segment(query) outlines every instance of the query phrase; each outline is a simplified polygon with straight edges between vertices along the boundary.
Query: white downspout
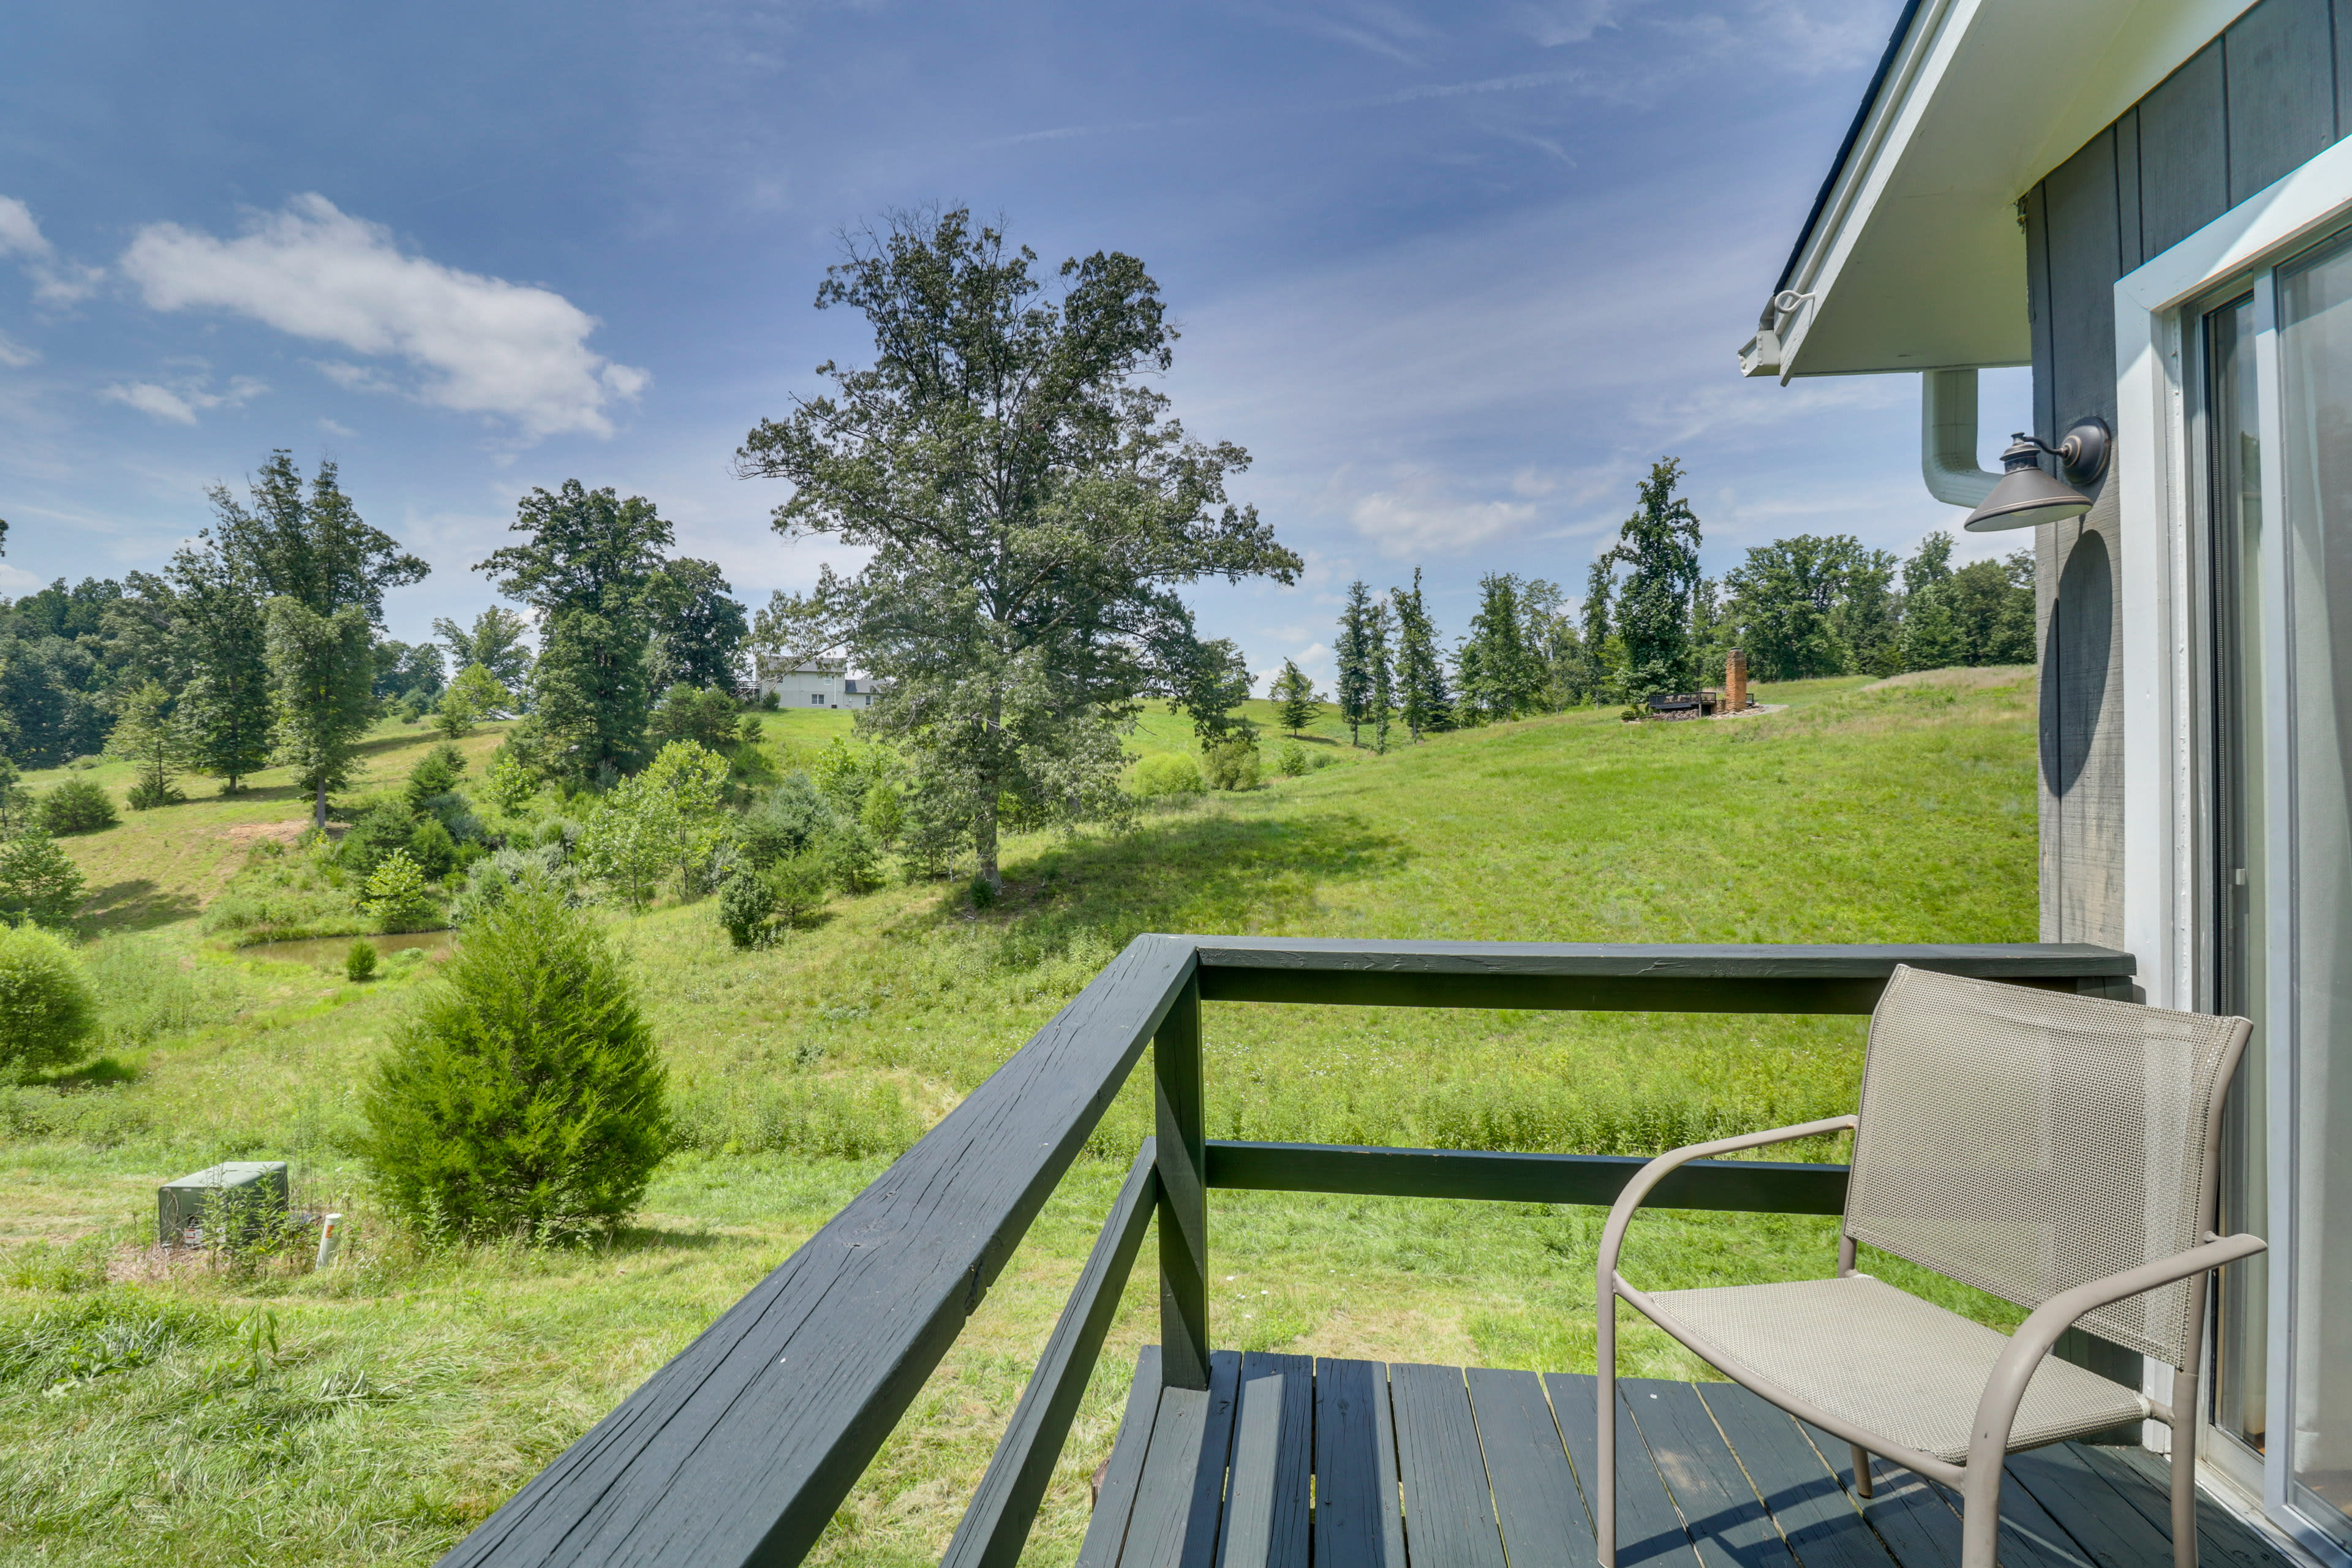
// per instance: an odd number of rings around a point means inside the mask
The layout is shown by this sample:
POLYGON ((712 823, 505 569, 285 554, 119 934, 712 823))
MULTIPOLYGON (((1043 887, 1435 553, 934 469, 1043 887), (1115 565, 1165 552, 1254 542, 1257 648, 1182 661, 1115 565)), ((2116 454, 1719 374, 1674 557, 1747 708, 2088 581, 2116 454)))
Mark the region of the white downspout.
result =
POLYGON ((1977 467, 1979 430, 1978 372, 1974 369, 1932 370, 1922 374, 1922 472, 1928 490, 1940 501, 1972 510, 1982 503, 2001 476, 1977 467))

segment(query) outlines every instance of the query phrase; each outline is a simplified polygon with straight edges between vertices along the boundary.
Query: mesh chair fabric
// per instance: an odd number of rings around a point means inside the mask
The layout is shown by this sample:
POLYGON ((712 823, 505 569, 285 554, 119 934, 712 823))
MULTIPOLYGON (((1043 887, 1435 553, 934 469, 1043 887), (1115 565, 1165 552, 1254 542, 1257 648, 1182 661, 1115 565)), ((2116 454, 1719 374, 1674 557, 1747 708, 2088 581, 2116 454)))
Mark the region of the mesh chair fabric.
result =
MULTIPOLYGON (((2188 1250, 2200 1240, 2209 1162, 2208 1113, 2238 1021, 1936 973, 1898 966, 1871 1023, 1845 1222, 1850 1236, 2030 1309, 2068 1288, 2188 1250)), ((2082 1328, 2179 1366, 2195 1321, 2193 1283, 2185 1281, 2103 1309, 2080 1320, 2082 1328)))
MULTIPOLYGON (((1955 1464, 1965 1463, 1973 1419, 1995 1361, 2009 1342, 2005 1335, 1867 1276, 1843 1279, 1654 1292, 1647 1298, 1655 1318, 1680 1326, 1712 1348, 1723 1370, 1804 1401, 1864 1429, 1955 1464)), ((2029 1384, 2011 1436, 2012 1451, 2060 1441, 2147 1416, 2150 1405, 2139 1394, 2072 1363, 2051 1358, 2042 1363, 2029 1384)))

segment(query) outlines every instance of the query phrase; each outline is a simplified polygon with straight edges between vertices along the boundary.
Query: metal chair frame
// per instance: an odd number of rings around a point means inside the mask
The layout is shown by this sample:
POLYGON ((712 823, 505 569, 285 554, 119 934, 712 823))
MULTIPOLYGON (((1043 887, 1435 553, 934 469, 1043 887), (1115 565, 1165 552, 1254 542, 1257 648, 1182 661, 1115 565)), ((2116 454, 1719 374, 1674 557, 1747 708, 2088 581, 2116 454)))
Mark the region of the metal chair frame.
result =
MULTIPOLYGON (((2266 1242, 2252 1235, 2221 1237, 2213 1230, 2218 1203, 2218 1142, 2226 1092, 2251 1032, 2251 1023, 2238 1018, 2208 1102, 2199 1226, 2200 1246, 2058 1292, 2033 1307, 1995 1363, 1976 1409, 1966 1462, 1956 1465, 1865 1429, 1775 1386, 1743 1374, 1729 1354, 1678 1323, 1617 1269, 1625 1233, 1646 1196, 1669 1173, 1689 1162, 1805 1138, 1858 1130, 1859 1116, 1847 1115, 1675 1149, 1648 1163, 1623 1189, 1607 1219, 1597 1262, 1598 1461, 1593 1500, 1601 1568, 1616 1568, 1616 1301, 1625 1300, 1696 1354, 1766 1400, 1851 1444, 1860 1494, 1871 1496, 1870 1456, 1875 1454, 1959 1490, 1963 1503, 1961 1568, 1996 1568, 2001 1476, 2019 1408, 2034 1374, 2065 1330, 2098 1309, 2210 1271, 2264 1250, 2266 1242)), ((2150 1399, 2148 1415, 2171 1428, 2171 1519, 2175 1568, 2196 1568, 2195 1465, 2200 1352, 2210 1312, 2201 1278, 2194 1297, 2193 1323, 2168 1403, 2150 1399)), ((1841 1224, 1838 1278, 1855 1274, 1856 1248, 1850 1216, 1841 1224)))

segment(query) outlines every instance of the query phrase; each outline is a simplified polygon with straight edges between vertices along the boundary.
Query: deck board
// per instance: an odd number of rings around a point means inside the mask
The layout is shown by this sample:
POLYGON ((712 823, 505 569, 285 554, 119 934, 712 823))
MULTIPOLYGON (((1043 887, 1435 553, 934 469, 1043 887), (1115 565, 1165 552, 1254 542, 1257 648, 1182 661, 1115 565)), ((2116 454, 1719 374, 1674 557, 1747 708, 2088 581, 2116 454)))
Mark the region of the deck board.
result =
MULTIPOLYGON (((1157 1350, 1146 1348, 1078 1558, 1083 1568, 1594 1568, 1597 1560, 1588 1505, 1596 1447, 1593 1376, 1223 1352, 1213 1356, 1209 1391, 1160 1389, 1157 1350)), ((1625 1378, 1617 1385, 1622 1568, 1956 1568, 1961 1531, 1956 1497, 1882 1458, 1873 1462, 1874 1498, 1857 1496, 1849 1447, 1733 1384, 1625 1378)), ((2170 1561, 2166 1461, 2143 1450, 2065 1444, 2012 1458, 2004 1474, 2003 1568, 2160 1568, 2170 1561)), ((2290 1560, 2261 1531, 2212 1499, 2200 1495, 2200 1550, 2213 1568, 2289 1568, 2290 1560)))
MULTIPOLYGON (((1702 1558, 1693 1545, 1639 1431, 1620 1400, 1617 1413, 1618 1515, 1619 1568, 1701 1568, 1702 1558)), ((1595 1411, 1598 1380, 1590 1374, 1546 1373, 1543 1379, 1577 1471, 1589 1491, 1596 1474, 1598 1430, 1595 1411)))
POLYGON ((1706 1407, 1690 1383, 1628 1378, 1620 1385, 1657 1468, 1677 1504, 1686 1529, 1708 1562, 1723 1561, 1740 1568, 1798 1568, 1793 1556, 1706 1407))
POLYGON ((1533 1372, 1468 1369, 1467 1383, 1510 1568, 1596 1568, 1593 1530, 1539 1378, 1533 1372))
POLYGON ((1313 1521, 1315 1561, 1329 1564, 1364 1564, 1368 1568, 1406 1568, 1395 1449, 1385 1363, 1326 1358, 1316 1363, 1314 1442, 1317 1498, 1313 1521))
POLYGON ((1402 1491, 1408 1562, 1444 1563, 1451 1568, 1506 1568, 1486 1470, 1462 1368, 1398 1363, 1389 1369, 1402 1491))

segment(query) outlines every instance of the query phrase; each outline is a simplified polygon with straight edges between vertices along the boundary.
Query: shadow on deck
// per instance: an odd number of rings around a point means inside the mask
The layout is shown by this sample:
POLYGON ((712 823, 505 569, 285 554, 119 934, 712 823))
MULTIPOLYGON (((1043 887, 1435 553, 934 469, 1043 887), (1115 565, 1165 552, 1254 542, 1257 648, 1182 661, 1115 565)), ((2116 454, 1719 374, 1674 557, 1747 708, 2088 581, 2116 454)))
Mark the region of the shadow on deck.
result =
MULTIPOLYGON (((1594 1468, 1594 1377, 1265 1354, 1215 1353, 1209 1390, 1161 1389, 1158 1347, 1146 1348, 1079 1559, 1082 1568, 1333 1564, 1357 1568, 1585 1568, 1597 1561, 1583 1486, 1594 1468)), ((1937 1568, 1959 1562, 1958 1499, 1908 1471, 1877 1461, 1871 1500, 1855 1495, 1847 1447, 1731 1384, 1621 1380, 1620 1563, 1627 1568, 1937 1568)), ((2170 1563, 2168 1497, 2162 1463, 2140 1449, 2065 1444, 2012 1457, 2008 1464, 2000 1562, 2014 1568, 2114 1568, 2170 1563)), ((2289 1560, 2231 1512, 2200 1497, 2200 1557, 2208 1564, 2284 1568, 2289 1560)))

